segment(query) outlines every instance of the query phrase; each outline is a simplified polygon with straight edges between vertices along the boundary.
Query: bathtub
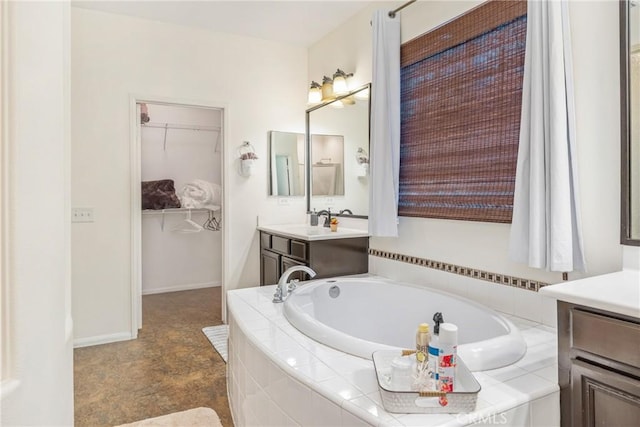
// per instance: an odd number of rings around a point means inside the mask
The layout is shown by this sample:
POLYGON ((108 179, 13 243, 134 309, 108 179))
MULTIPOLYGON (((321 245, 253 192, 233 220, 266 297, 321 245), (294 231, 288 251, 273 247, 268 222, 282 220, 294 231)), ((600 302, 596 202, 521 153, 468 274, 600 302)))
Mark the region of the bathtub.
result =
POLYGON ((283 309, 284 316, 294 327, 309 337, 331 347, 369 360, 373 351, 386 349, 415 348, 415 332, 419 323, 429 322, 433 331, 433 316, 435 312, 441 311, 445 321, 456 324, 459 330, 458 354, 471 371, 479 371, 500 368, 517 362, 526 353, 526 344, 517 327, 507 319, 491 309, 466 299, 429 288, 395 282, 385 278, 353 278, 325 279, 303 284, 286 299, 283 309))

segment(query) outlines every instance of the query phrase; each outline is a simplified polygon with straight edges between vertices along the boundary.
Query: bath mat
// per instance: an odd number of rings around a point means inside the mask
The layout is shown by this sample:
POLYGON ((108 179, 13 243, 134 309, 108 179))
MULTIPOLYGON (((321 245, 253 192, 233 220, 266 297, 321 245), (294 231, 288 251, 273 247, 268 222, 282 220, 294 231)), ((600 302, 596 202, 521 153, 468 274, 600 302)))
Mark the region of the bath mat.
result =
POLYGON ((126 424, 121 425, 116 427, 175 427, 194 426, 223 427, 216 412, 210 408, 199 407, 185 411, 179 412, 126 424))
POLYGON ((220 354, 225 363, 227 362, 228 352, 227 346, 228 334, 228 325, 222 325, 212 326, 203 328, 202 330, 213 346, 216 351, 220 354))

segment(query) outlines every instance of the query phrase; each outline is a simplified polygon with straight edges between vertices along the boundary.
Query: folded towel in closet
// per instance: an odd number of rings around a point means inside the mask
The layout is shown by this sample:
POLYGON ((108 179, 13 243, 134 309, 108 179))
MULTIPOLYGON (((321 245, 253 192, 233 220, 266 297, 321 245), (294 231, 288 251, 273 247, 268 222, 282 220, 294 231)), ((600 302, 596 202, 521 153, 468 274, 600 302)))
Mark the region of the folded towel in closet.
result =
POLYGON ((147 181, 143 181, 141 184, 142 209, 153 209, 178 208, 181 206, 178 198, 175 192, 174 181, 170 179, 163 179, 165 180, 147 181))
POLYGON ((219 208, 221 203, 221 187, 217 184, 200 179, 196 179, 184 185, 180 196, 181 204, 183 208, 219 208))

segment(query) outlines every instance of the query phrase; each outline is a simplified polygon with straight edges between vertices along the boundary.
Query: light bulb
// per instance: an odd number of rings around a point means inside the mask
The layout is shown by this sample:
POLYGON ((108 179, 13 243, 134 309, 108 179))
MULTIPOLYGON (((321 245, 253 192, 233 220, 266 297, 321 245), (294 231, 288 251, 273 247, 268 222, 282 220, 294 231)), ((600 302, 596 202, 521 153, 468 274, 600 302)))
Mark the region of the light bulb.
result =
POLYGON ((335 99, 335 97, 333 89, 333 83, 332 79, 324 75, 323 79, 323 83, 321 89, 322 94, 322 98, 321 101, 324 102, 330 101, 334 99, 335 99))
POLYGON ((322 96, 321 87, 317 82, 313 81, 312 80, 308 94, 308 103, 311 104, 317 104, 321 102, 322 102, 322 96))
POLYGON ((349 92, 349 90, 346 79, 347 75, 342 70, 338 69, 335 74, 334 72, 333 79, 333 90, 336 95, 341 95, 345 94, 349 92))

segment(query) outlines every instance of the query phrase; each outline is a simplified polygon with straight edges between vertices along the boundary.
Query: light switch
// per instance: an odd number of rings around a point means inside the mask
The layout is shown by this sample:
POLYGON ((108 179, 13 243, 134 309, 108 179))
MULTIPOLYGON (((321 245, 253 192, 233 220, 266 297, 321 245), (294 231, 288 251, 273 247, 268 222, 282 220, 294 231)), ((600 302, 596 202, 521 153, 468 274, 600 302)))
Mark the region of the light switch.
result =
POLYGON ((94 215, 93 208, 72 208, 72 222, 94 222, 94 215))

